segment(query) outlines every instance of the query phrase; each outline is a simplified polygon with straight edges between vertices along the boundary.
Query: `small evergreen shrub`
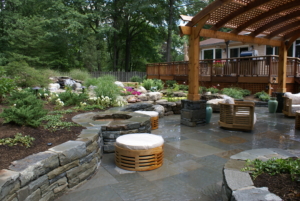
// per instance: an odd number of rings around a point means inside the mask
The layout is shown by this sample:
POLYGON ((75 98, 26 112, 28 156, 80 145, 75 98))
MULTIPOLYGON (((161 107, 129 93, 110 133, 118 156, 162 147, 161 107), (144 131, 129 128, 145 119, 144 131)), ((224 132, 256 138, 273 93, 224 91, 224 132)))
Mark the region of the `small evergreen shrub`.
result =
POLYGON ((20 125, 26 125, 34 127, 38 127, 41 123, 41 122, 40 118, 44 117, 47 113, 47 110, 43 109, 44 102, 36 97, 35 95, 31 94, 26 97, 22 99, 20 99, 14 100, 9 102, 12 106, 8 108, 5 108, 3 112, 0 115, 0 117, 4 118, 4 122, 7 123, 11 122, 20 125))
POLYGON ((131 82, 137 82, 141 83, 143 80, 140 76, 132 76, 130 79, 131 82))
POLYGON ((243 89, 235 88, 225 88, 222 90, 222 94, 224 94, 231 97, 235 99, 243 99, 243 94, 244 94, 242 90, 243 89))
POLYGON ((206 93, 207 89, 206 87, 202 86, 200 86, 199 89, 199 94, 203 94, 206 93))

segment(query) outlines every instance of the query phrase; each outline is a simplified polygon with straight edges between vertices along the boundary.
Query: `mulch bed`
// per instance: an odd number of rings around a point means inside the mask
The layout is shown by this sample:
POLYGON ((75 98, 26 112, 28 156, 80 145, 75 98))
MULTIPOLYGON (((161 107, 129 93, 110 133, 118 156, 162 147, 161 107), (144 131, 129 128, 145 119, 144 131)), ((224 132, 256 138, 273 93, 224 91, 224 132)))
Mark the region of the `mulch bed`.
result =
MULTIPOLYGON (((6 145, 0 145, 0 169, 7 169, 11 163, 11 162, 25 158, 27 156, 44 151, 48 150, 50 148, 63 143, 69 140, 73 140, 77 139, 77 137, 81 132, 84 127, 80 126, 74 126, 60 130, 52 132, 46 129, 42 126, 35 128, 30 127, 26 126, 21 126, 9 123, 7 124, 3 124, 3 119, 0 118, 0 138, 13 137, 15 134, 20 133, 24 136, 25 135, 29 135, 35 138, 31 147, 27 148, 23 146, 14 146, 10 147, 6 145), (50 147, 48 143, 53 143, 50 147)), ((92 112, 90 111, 83 111, 81 112, 76 112, 70 113, 63 115, 62 121, 72 122, 71 118, 78 114, 86 112, 92 112)), ((54 106, 50 105, 45 105, 45 108, 51 111, 54 106)), ((7 106, 0 104, 0 112, 2 112, 2 109, 7 106)), ((93 112, 102 111, 100 110, 94 110, 93 112)), ((65 107, 64 110, 68 109, 68 107, 65 107)))
POLYGON ((275 194, 281 198, 285 201, 300 201, 300 181, 295 180, 293 182, 290 174, 281 174, 275 175, 273 176, 266 173, 264 173, 260 175, 252 182, 254 182, 254 186, 259 187, 268 187, 269 191, 275 194))

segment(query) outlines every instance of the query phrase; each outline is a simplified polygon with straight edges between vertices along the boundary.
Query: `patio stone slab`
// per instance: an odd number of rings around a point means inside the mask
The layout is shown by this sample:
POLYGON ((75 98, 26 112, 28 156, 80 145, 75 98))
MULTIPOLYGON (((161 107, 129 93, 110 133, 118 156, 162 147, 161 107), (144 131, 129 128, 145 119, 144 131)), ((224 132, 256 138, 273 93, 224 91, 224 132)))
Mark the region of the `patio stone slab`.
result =
POLYGON ((233 198, 234 196, 235 200, 250 201, 263 201, 261 200, 270 201, 282 201, 282 199, 274 194, 269 192, 268 189, 269 188, 263 187, 261 188, 257 188, 247 189, 243 190, 233 191, 233 198))
POLYGON ((197 157, 201 157, 217 153, 223 152, 224 150, 211 146, 205 144, 200 141, 196 140, 188 139, 187 140, 183 140, 179 142, 172 142, 168 143, 168 144, 184 151, 197 157))

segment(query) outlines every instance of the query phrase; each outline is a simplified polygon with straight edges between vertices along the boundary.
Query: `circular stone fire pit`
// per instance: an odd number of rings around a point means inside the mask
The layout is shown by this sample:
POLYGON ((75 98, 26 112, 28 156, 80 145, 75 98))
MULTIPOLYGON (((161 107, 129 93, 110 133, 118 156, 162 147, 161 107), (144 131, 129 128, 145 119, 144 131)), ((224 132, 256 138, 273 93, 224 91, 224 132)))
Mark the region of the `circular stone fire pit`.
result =
POLYGON ((103 140, 103 146, 104 152, 114 152, 114 144, 116 140, 120 135, 132 133, 151 133, 151 129, 150 116, 142 114, 132 112, 128 112, 116 111, 118 112, 110 111, 106 111, 104 112, 93 112, 80 114, 73 117, 72 120, 77 123, 85 127, 94 127, 99 128, 100 135, 103 140))

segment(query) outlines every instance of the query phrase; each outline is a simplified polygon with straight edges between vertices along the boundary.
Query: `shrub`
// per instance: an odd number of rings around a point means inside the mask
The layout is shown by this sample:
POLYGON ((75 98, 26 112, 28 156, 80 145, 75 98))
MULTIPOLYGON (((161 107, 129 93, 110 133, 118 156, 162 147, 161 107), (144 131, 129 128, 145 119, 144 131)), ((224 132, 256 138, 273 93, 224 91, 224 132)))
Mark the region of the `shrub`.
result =
POLYGON ((73 106, 78 105, 76 106, 80 105, 80 102, 84 102, 88 100, 89 97, 88 96, 86 93, 82 93, 80 94, 74 93, 70 91, 68 91, 58 94, 59 98, 64 104, 64 105, 69 106, 73 106))
POLYGON ((222 90, 222 94, 224 94, 231 97, 235 99, 243 99, 243 93, 241 89, 235 88, 225 88, 222 90))
POLYGON ((106 97, 106 96, 112 99, 112 101, 116 100, 116 98, 121 94, 121 90, 123 90, 113 82, 115 82, 115 78, 113 76, 107 75, 106 76, 100 77, 97 80, 96 88, 94 90, 97 97, 106 97))
POLYGON ((179 86, 179 90, 188 91, 189 87, 189 85, 185 85, 181 84, 179 86))
POLYGON ((166 87, 173 87, 174 84, 177 84, 176 80, 168 80, 164 83, 168 86, 166 87))
POLYGON ((200 86, 199 88, 199 92, 200 94, 204 94, 207 90, 207 88, 203 86, 200 86))
POLYGON ((87 87, 91 86, 95 86, 99 83, 99 79, 97 78, 87 78, 89 79, 85 80, 84 85, 87 87))
POLYGON ((50 82, 51 82, 47 73, 49 71, 39 70, 38 70, 29 66, 26 62, 11 62, 6 66, 7 70, 7 74, 12 77, 17 77, 19 78, 17 84, 18 86, 23 87, 31 87, 36 86, 47 87, 50 82))
POLYGON ((16 84, 15 79, 12 79, 6 76, 6 72, 4 68, 5 67, 0 66, 0 97, 0 103, 2 102, 3 98, 4 98, 9 94, 16 88, 16 84))
POLYGON ((269 94, 265 93, 267 92, 262 91, 260 92, 258 92, 253 95, 257 98, 258 98, 263 101, 268 101, 270 98, 269 94))
POLYGON ((162 80, 158 79, 153 79, 153 86, 151 87, 157 87, 157 90, 162 90, 164 87, 164 82, 163 84, 162 80))
POLYGON ((144 80, 143 81, 142 85, 146 90, 150 90, 153 85, 154 85, 154 81, 151 79, 146 79, 144 80))
POLYGON ((131 82, 137 82, 141 83, 143 80, 140 76, 132 76, 130 79, 131 82))
POLYGON ((19 125, 26 125, 34 127, 38 127, 39 126, 41 122, 40 118, 44 117, 47 113, 47 112, 48 111, 43 109, 43 101, 39 99, 38 99, 35 95, 31 94, 26 97, 22 99, 20 99, 14 100, 9 102, 12 106, 8 108, 5 108, 3 112, 0 115, 0 117, 4 118, 4 122, 7 123, 11 122, 15 123, 19 125))
POLYGON ((74 69, 70 71, 69 74, 72 79, 84 81, 90 78, 91 78, 91 76, 88 71, 84 70, 76 69, 74 69))
POLYGON ((218 93, 220 90, 214 86, 206 89, 207 92, 211 92, 213 94, 218 93))

